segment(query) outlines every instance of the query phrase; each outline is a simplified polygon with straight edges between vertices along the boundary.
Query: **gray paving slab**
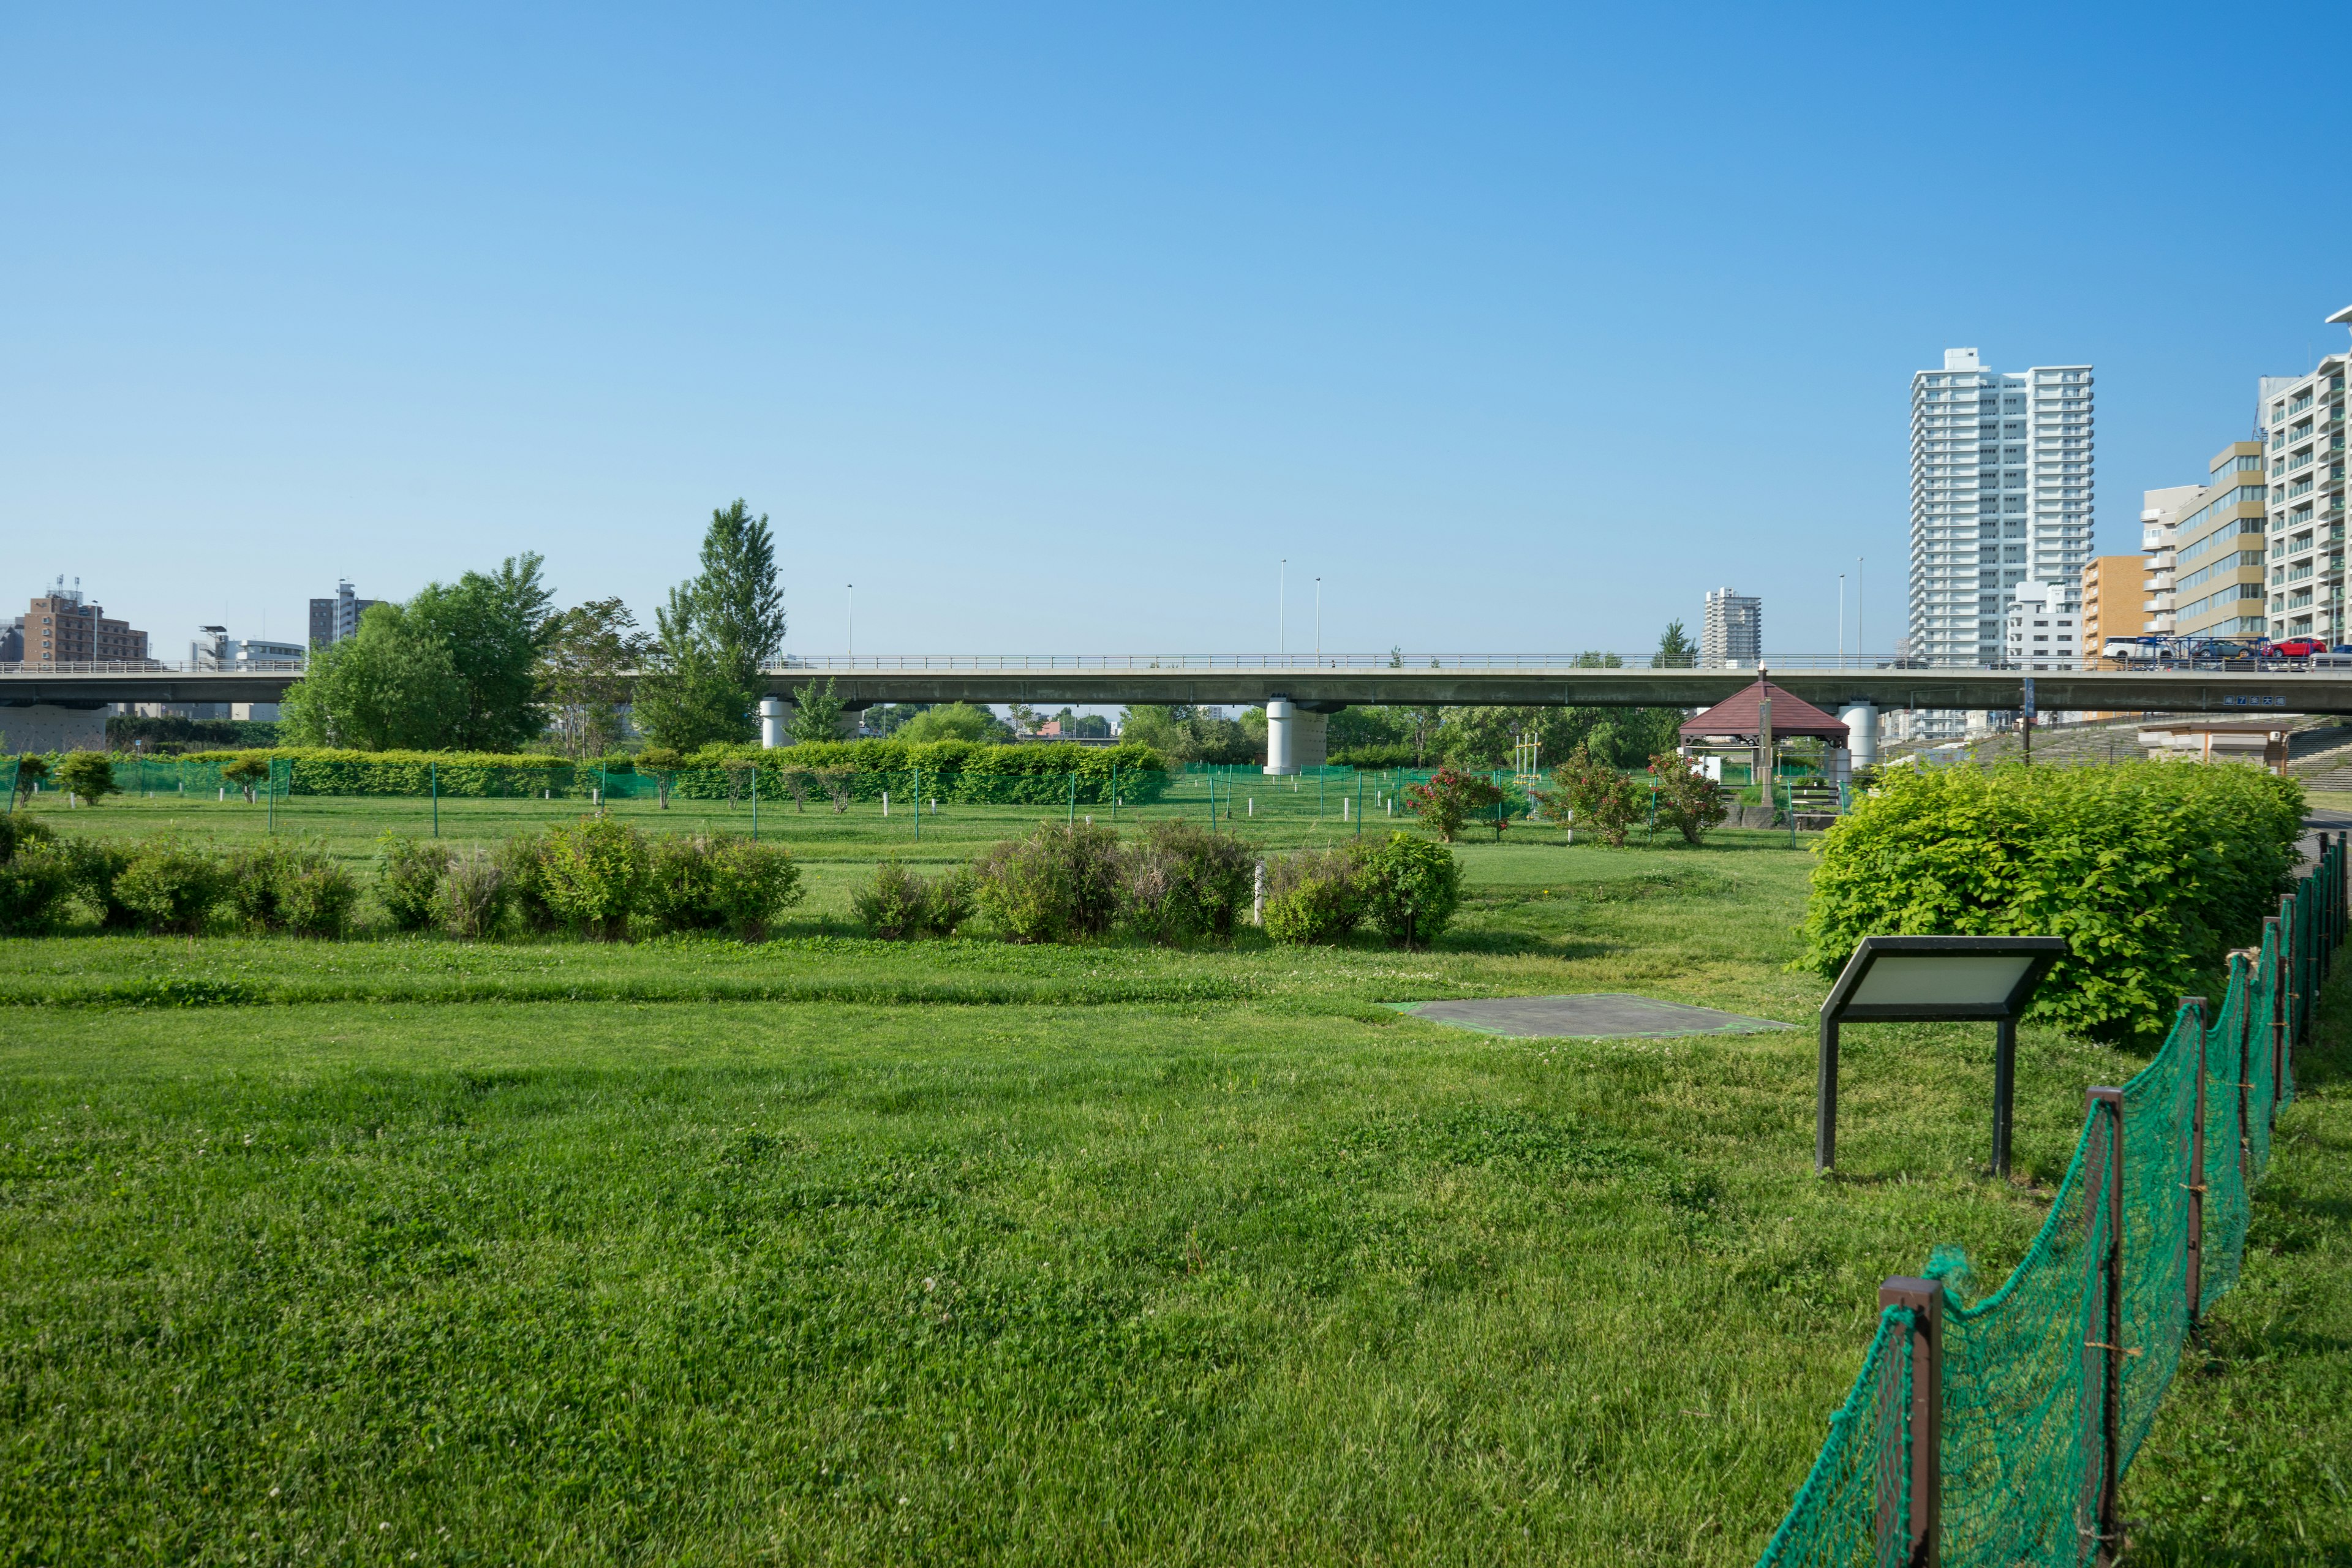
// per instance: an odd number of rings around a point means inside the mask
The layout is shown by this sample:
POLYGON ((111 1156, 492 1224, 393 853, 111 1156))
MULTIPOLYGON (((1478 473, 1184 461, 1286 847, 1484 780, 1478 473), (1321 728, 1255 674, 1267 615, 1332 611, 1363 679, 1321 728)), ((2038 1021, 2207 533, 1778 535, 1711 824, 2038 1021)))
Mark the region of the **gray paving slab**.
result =
POLYGON ((1717 1010, 1622 994, 1584 994, 1559 995, 1433 1001, 1387 1005, 1403 1013, 1433 1021, 1512 1037, 1614 1038, 1621 1037, 1666 1037, 1720 1033, 1748 1033, 1793 1028, 1797 1026, 1717 1010))

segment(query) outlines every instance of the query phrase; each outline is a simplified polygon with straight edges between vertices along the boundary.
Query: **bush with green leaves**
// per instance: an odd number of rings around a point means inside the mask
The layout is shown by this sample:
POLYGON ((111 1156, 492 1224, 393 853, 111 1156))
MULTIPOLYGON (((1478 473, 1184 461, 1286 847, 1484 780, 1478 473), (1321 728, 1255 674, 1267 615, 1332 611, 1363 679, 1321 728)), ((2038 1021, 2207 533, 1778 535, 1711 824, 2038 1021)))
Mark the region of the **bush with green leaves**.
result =
POLYGON ((1654 781, 1657 823, 1675 829, 1688 844, 1700 845, 1707 830, 1722 823, 1729 814, 1729 798, 1720 783, 1706 776, 1693 759, 1675 752, 1664 752, 1653 757, 1649 770, 1654 781))
POLYGON ((240 789, 248 805, 255 802, 258 786, 268 782, 271 776, 272 763, 268 758, 258 755, 241 756, 220 769, 220 777, 225 783, 240 789))
POLYGON ((376 896, 395 929, 409 931, 423 931, 436 923, 436 901, 439 882, 452 858, 452 847, 439 840, 415 837, 386 832, 378 837, 376 896))
POLYGON ((645 891, 649 853, 644 837, 632 827, 606 817, 588 817, 548 831, 538 859, 546 903, 568 928, 607 942, 626 940, 630 918, 645 891))
POLYGON ((1270 939, 1280 943, 1328 944, 1344 941, 1360 923, 1365 915, 1364 852, 1352 844, 1344 847, 1299 850, 1267 859, 1263 927, 1270 939))
POLYGON ((1490 777, 1449 767, 1438 768, 1427 781, 1408 785, 1402 793, 1409 807, 1444 842, 1451 843, 1473 816, 1492 818, 1499 839, 1506 818, 1499 813, 1505 792, 1490 777))
POLYGON ((47 760, 40 754, 28 752, 18 757, 13 792, 19 796, 28 796, 34 794, 37 785, 47 778, 49 771, 47 760))
POLYGON ((117 792, 111 760, 104 752, 80 751, 70 753, 64 759, 58 771, 58 784, 85 805, 94 805, 105 796, 117 792))
POLYGON ((435 887, 430 909, 436 921, 447 934, 466 941, 494 936, 511 899, 511 889, 505 871, 495 856, 477 846, 450 854, 435 887))
POLYGON ((969 874, 958 868, 928 879, 906 868, 894 858, 885 858, 869 879, 851 894, 852 911, 872 934, 885 940, 909 940, 921 936, 948 937, 971 920, 975 910, 974 885, 969 874))
POLYGON ((2301 784, 2245 765, 2134 762, 2097 767, 1893 770, 1878 793, 1864 797, 1823 836, 1804 931, 1809 945, 1798 967, 1832 977, 1865 934, 2036 934, 2065 937, 2070 949, 2038 990, 2032 1015, 2092 1038, 2153 1044, 2169 1026, 2177 997, 2216 983, 2229 949, 2256 942, 2294 868, 2302 810, 2301 784))
POLYGON ((1018 942, 1045 942, 1100 937, 1110 930, 1119 912, 1122 876, 1118 837, 1108 825, 1048 823, 1025 838, 1000 842, 976 858, 971 868, 977 903, 1005 939, 1018 942))
POLYGON ((118 889, 121 878, 129 866, 136 844, 132 841, 104 841, 87 839, 61 839, 58 845, 69 865, 75 891, 96 914, 102 929, 110 931, 130 930, 142 924, 142 917, 121 899, 118 889))
POLYGON ((37 935, 54 929, 63 920, 66 905, 76 887, 75 864, 69 848, 58 843, 47 826, 29 816, 0 814, 0 935, 37 935))
POLYGON ((545 934, 562 929, 566 917, 551 902, 546 868, 549 836, 544 830, 515 834, 497 843, 492 853, 503 879, 509 910, 527 933, 545 934))
POLYGON ((763 941, 770 922, 803 897, 800 868, 783 847, 726 835, 655 836, 648 844, 646 875, 638 908, 659 931, 680 932, 730 931, 742 941, 763 941))
POLYGON ((1427 946, 1442 934, 1459 905, 1462 881, 1461 865, 1444 846, 1404 833, 1396 833, 1364 852, 1361 873, 1365 911, 1392 943, 1411 948, 1427 946))
POLYGON ((360 892, 356 881, 316 840, 274 837, 236 850, 228 864, 227 902, 249 927, 262 932, 327 938, 341 937, 348 926, 360 892))
POLYGON ((1617 767, 1593 756, 1588 747, 1580 744, 1552 773, 1553 788, 1546 799, 1550 815, 1565 821, 1571 830, 1584 827, 1610 847, 1623 847, 1633 826, 1643 820, 1647 804, 1647 791, 1617 767))
POLYGON ((1164 944, 1209 937, 1228 938, 1252 898, 1257 851, 1247 844, 1180 818, 1151 824, 1141 837, 1122 847, 1124 921, 1137 933, 1164 944))
POLYGON ((201 935, 215 909, 229 893, 230 879, 227 866, 216 850, 170 833, 146 838, 131 848, 124 863, 111 879, 110 898, 123 908, 141 930, 152 933, 201 935))

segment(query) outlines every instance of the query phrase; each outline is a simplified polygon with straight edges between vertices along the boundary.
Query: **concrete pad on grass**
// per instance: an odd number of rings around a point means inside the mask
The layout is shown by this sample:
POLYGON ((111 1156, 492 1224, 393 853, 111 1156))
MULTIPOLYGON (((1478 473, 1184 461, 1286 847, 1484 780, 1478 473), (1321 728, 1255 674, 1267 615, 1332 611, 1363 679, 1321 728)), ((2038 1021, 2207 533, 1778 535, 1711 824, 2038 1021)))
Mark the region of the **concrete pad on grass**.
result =
POLYGON ((1400 1012, 1426 1020, 1506 1037, 1580 1038, 1668 1037, 1722 1033, 1742 1034, 1794 1028, 1793 1025, 1712 1009, 1620 994, 1576 994, 1383 1004, 1400 1012))

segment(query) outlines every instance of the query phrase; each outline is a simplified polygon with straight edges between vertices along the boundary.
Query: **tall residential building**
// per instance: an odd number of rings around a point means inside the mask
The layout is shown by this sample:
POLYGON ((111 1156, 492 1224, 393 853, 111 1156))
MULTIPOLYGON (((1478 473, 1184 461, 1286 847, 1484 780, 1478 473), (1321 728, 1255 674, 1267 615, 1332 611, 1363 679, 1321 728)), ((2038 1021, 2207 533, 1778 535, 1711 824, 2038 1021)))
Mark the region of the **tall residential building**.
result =
POLYGON ((105 618, 101 606, 86 602, 79 584, 68 590, 61 576, 47 595, 32 598, 24 621, 24 663, 32 664, 144 662, 148 659, 147 634, 131 628, 125 621, 105 618))
MULTIPOLYGON (((2260 441, 2231 444, 2211 460, 2209 482, 2177 500, 2148 531, 2171 541, 2172 632, 2184 637, 2231 638, 2263 636, 2265 569, 2263 458, 2260 441)), ((2181 497, 2183 488, 2149 494, 2181 497)))
MULTIPOLYGON (((2266 446, 2269 566, 2266 630, 2273 637, 2317 636, 2332 642, 2345 640, 2346 379, 2348 355, 2341 353, 2326 355, 2310 374, 2291 378, 2262 378, 2259 424, 2266 446)), ((2327 318, 2332 324, 2352 324, 2352 306, 2327 318)))
POLYGON ((1699 661, 1702 668, 1755 668, 1761 660, 1761 601, 1759 596, 1741 596, 1727 586, 1706 595, 1699 661))
POLYGON ((2146 591, 2144 636, 2169 637, 2177 631, 2175 585, 2179 521, 2196 506, 2196 499, 2206 487, 2192 485, 2159 488, 2144 491, 2141 517, 2143 568, 2146 591))
POLYGON ((1909 654, 1927 664, 1968 665, 1998 661, 2003 655, 2006 610, 2017 588, 2030 580, 2056 584, 2069 599, 2091 552, 2095 507, 2093 375, 2089 365, 2032 367, 2021 374, 1984 369, 1975 348, 1947 349, 1941 371, 1918 371, 1912 383, 1912 476, 1909 654))
POLYGON ((310 644, 314 647, 329 646, 354 635, 363 612, 381 601, 358 598, 352 584, 345 581, 339 581, 337 595, 331 598, 313 598, 310 600, 310 644))
POLYGON ((2143 554, 2095 556, 2083 569, 2079 596, 2082 627, 2081 653, 2095 658, 2104 653, 2108 638, 2137 638, 2147 634, 2149 595, 2147 587, 2148 557, 2143 554))

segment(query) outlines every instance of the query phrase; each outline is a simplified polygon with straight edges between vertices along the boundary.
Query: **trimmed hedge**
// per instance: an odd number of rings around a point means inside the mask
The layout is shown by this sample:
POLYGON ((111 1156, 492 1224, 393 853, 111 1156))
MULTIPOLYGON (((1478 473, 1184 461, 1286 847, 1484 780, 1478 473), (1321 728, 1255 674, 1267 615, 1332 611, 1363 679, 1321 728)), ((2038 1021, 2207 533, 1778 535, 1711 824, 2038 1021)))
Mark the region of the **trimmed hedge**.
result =
POLYGON ((2255 943, 2295 868, 2303 802, 2301 784, 2244 765, 2137 762, 2100 767, 1898 770, 1822 837, 1804 931, 1809 948, 1796 967, 1833 977, 1864 934, 2048 934, 2067 938, 2071 951, 2041 986, 2032 1015, 2094 1038, 2155 1044, 2168 1027, 2179 995, 2198 992, 2222 966, 2229 949, 2255 943))

